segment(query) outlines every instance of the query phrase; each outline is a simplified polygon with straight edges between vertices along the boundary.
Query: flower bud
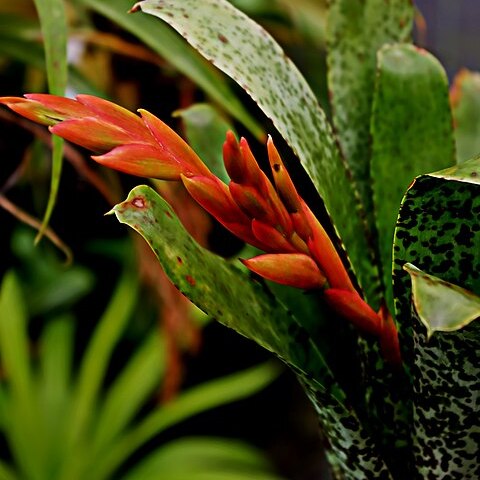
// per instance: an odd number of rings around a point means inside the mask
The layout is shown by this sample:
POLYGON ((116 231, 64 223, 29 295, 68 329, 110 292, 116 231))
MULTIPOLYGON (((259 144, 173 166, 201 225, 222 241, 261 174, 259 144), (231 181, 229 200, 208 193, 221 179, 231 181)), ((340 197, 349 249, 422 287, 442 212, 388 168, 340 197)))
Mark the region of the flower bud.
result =
POLYGON ((323 288, 326 282, 325 277, 316 264, 309 256, 299 253, 280 253, 276 254, 265 254, 246 260, 241 260, 244 265, 255 273, 267 279, 280 284, 307 290, 315 290, 323 288))

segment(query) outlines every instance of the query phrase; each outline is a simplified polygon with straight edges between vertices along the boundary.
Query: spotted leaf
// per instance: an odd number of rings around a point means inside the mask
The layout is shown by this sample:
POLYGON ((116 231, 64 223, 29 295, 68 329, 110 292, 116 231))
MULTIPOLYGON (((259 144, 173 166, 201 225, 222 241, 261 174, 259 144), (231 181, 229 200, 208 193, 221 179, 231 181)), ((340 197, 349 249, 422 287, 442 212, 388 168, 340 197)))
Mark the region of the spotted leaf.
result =
MULTIPOLYGON (((480 322, 474 321, 454 332, 437 332, 428 340, 426 327, 417 316, 425 314, 423 305, 419 311, 412 307, 412 287, 409 273, 403 267, 410 263, 442 282, 453 284, 478 296, 480 292, 480 225, 478 220, 480 212, 480 159, 474 159, 460 165, 435 173, 418 177, 407 192, 400 210, 395 236, 394 255, 394 287, 396 314, 399 325, 405 361, 410 370, 413 383, 412 409, 413 413, 413 449, 415 468, 411 478, 444 478, 475 479, 480 475, 480 463, 478 459, 478 437, 480 430, 480 419, 476 403, 480 390, 480 371, 478 357, 480 346, 480 322)), ((448 323, 467 323, 459 302, 457 320, 449 319, 448 323)))
POLYGON ((375 442, 364 428, 357 415, 348 404, 345 393, 335 380, 328 366, 307 332, 299 324, 297 320, 274 296, 231 263, 201 248, 185 231, 169 206, 157 193, 147 186, 139 186, 132 190, 125 201, 115 206, 113 210, 120 222, 128 224, 146 239, 168 275, 177 288, 208 314, 277 355, 292 368, 302 382, 318 413, 322 429, 328 436, 331 448, 329 455, 333 463, 340 466, 347 479, 369 479, 373 471, 380 478, 391 479, 390 474, 376 447, 375 442))

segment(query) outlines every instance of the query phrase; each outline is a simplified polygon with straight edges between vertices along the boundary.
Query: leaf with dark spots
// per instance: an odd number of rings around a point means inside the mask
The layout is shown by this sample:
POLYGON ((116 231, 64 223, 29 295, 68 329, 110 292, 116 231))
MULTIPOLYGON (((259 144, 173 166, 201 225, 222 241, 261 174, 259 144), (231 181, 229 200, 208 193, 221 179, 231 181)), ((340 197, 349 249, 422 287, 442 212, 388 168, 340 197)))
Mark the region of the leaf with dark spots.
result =
POLYGON ((146 186, 139 186, 132 190, 126 200, 114 207, 113 211, 121 223, 128 224, 142 235, 156 254, 165 271, 177 288, 199 307, 222 323, 276 354, 293 369, 307 389, 317 411, 323 429, 331 433, 332 454, 342 465, 351 478, 362 471, 362 478, 367 478, 373 466, 385 474, 385 479, 391 477, 376 448, 375 442, 363 428, 356 414, 348 405, 345 393, 336 381, 324 359, 314 344, 309 334, 289 311, 269 292, 230 262, 202 248, 190 237, 165 201, 152 189, 146 186), (363 452, 350 462, 349 452, 353 439, 363 452), (143 197, 148 208, 139 209, 132 206, 132 199, 143 197))
POLYGON ((452 168, 419 177, 405 196, 400 210, 395 238, 394 259, 394 285, 396 317, 399 322, 401 342, 405 359, 413 380, 412 410, 414 414, 413 449, 418 478, 441 478, 447 472, 457 472, 459 478, 476 478, 478 474, 478 434, 480 427, 478 409, 472 400, 480 390, 480 369, 478 361, 480 346, 480 322, 473 320, 480 315, 480 232, 477 212, 480 206, 480 183, 469 174, 480 169, 480 159, 474 159, 452 168), (408 235, 403 235, 408 222, 408 235), (408 264, 414 264, 421 272, 408 264))

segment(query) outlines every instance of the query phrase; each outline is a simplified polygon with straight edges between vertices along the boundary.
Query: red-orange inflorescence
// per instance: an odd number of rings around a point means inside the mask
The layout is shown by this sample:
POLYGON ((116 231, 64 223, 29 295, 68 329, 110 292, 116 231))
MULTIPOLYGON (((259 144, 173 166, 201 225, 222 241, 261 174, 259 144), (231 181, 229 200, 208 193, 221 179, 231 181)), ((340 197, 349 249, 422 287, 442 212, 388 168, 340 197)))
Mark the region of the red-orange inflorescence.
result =
POLYGON ((99 154, 91 157, 97 162, 114 169, 138 176, 182 181, 190 195, 228 230, 246 242, 267 253, 241 262, 250 270, 265 278, 275 282, 307 290, 319 290, 332 310, 352 323, 364 332, 378 337, 385 358, 395 364, 401 363, 397 332, 392 317, 384 307, 377 314, 362 298, 354 286, 333 243, 318 220, 297 191, 271 138, 267 142, 268 157, 272 173, 273 183, 260 168, 245 139, 237 140, 232 132, 228 132, 223 150, 224 162, 231 180, 228 186, 214 175, 189 146, 176 133, 160 120, 145 110, 140 110, 140 117, 113 103, 93 96, 79 95, 76 100, 44 94, 29 94, 26 98, 2 97, 0 101, 18 113, 34 121, 48 126, 51 132, 99 154))

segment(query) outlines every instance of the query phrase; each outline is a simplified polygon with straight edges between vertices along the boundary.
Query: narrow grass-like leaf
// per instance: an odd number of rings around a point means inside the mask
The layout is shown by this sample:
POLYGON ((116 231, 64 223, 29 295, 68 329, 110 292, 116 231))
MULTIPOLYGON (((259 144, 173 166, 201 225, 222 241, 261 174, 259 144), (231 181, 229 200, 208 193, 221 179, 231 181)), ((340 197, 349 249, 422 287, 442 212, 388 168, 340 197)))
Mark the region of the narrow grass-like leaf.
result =
POLYGON ((263 455, 256 449, 240 441, 231 439, 210 437, 187 437, 169 443, 148 456, 126 475, 125 480, 168 478, 172 476, 183 474, 185 478, 191 478, 191 475, 200 474, 218 474, 223 473, 227 475, 236 473, 246 479, 279 479, 268 471, 272 469, 263 455))
POLYGON ((227 111, 234 117, 241 122, 258 138, 262 138, 264 134, 262 128, 246 109, 238 98, 222 77, 192 49, 187 46, 171 29, 152 20, 153 19, 129 15, 128 11, 132 6, 132 0, 78 0, 83 4, 114 22, 138 38, 181 72, 193 80, 227 111))
POLYGON ((372 142, 372 155, 371 170, 378 241, 388 305, 393 312, 393 305, 391 271, 393 234, 400 204, 404 194, 413 179, 419 175, 445 168, 455 163, 455 148, 448 94, 448 81, 445 73, 439 62, 431 54, 410 45, 399 45, 387 46, 380 51, 378 57, 378 72, 371 124, 372 142))
POLYGON ((400 322, 405 361, 411 370, 413 381, 413 409, 414 415, 413 450, 417 472, 412 472, 411 478, 440 478, 447 472, 455 472, 461 478, 475 478, 480 470, 478 451, 478 435, 480 424, 476 402, 480 391, 480 375, 477 352, 480 348, 480 324, 477 320, 455 332, 437 332, 427 341, 427 331, 412 308, 412 289, 409 273, 403 269, 406 263, 414 264, 423 271, 440 279, 468 290, 478 296, 480 292, 480 231, 478 227, 478 213, 480 209, 480 159, 475 159, 451 168, 417 178, 405 196, 399 216, 395 237, 394 260, 394 290, 396 301, 397 318, 400 322))
POLYGON ((208 104, 196 104, 188 108, 176 111, 175 116, 181 117, 183 121, 185 129, 185 133, 188 143, 215 175, 228 184, 229 178, 224 165, 222 151, 226 136, 227 131, 233 130, 232 126, 218 113, 214 107, 208 104))
POLYGON ((201 412, 235 401, 248 397, 268 385, 279 373, 279 367, 271 362, 262 365, 253 367, 245 371, 233 374, 223 378, 214 380, 191 389, 183 393, 160 409, 156 409, 139 424, 116 441, 104 455, 96 460, 95 467, 96 479, 102 480, 110 477, 119 466, 139 447, 159 433, 173 425, 201 412))
POLYGON ((20 476, 17 476, 16 472, 11 469, 7 464, 2 461, 0 461, 0 480, 20 480, 20 476))
MULTIPOLYGON (((15 35, 10 35, 6 36, 6 32, 0 31, 0 53, 4 56, 24 63, 42 70, 46 69, 44 58, 44 50, 42 46, 36 42, 19 38, 15 35)), ((90 82, 73 66, 69 66, 69 84, 75 91, 87 94, 98 96, 105 98, 105 93, 100 90, 90 82)))
MULTIPOLYGON (((40 19, 41 28, 45 47, 45 56, 49 89, 50 93, 56 95, 64 95, 67 83, 67 21, 64 0, 34 0, 35 5, 40 19)), ((60 181, 63 159, 63 140, 54 136, 52 140, 52 166, 50 192, 48 201, 41 228, 36 238, 36 242, 40 240, 44 232, 47 227, 55 205, 60 181)))
POLYGON ((408 41, 412 27, 414 8, 411 0, 391 0, 387 3, 383 0, 331 0, 329 7, 327 26, 327 43, 328 81, 331 94, 334 124, 341 148, 356 180, 362 200, 369 214, 372 210, 369 167, 370 155, 370 143, 369 126, 375 79, 376 53, 384 44, 408 41))
POLYGON ((461 163, 471 158, 480 154, 480 73, 463 70, 455 77, 451 90, 451 99, 453 111, 457 152, 457 162, 461 163))
POLYGON ((98 413, 91 447, 94 455, 109 449, 109 443, 114 440, 129 423, 154 390, 161 382, 165 370, 164 345, 158 331, 154 330, 149 333, 147 338, 109 389, 106 397, 98 413))
POLYGON ((377 295, 378 280, 363 222, 358 214, 358 202, 344 164, 341 159, 329 124, 313 92, 299 71, 271 36, 262 28, 225 0, 203 0, 200 5, 196 0, 146 0, 137 4, 136 8, 160 18, 175 28, 204 56, 225 73, 230 76, 253 98, 264 113, 271 119, 278 130, 297 155, 321 196, 344 244, 368 298, 374 299, 377 295))
POLYGON ((138 287, 137 280, 130 270, 126 270, 119 281, 111 300, 100 320, 86 351, 81 365, 77 381, 73 391, 73 401, 71 406, 70 421, 66 443, 65 463, 62 478, 76 478, 77 470, 83 461, 84 447, 84 433, 90 426, 93 411, 97 404, 100 386, 105 374, 112 351, 129 319, 136 301, 138 287))
POLYGON ((42 440, 42 422, 40 417, 36 400, 29 355, 29 341, 27 333, 27 314, 20 284, 12 271, 5 275, 0 292, 0 356, 8 381, 9 392, 8 405, 9 416, 5 418, 5 431, 9 444, 23 474, 34 480, 41 478, 44 459, 44 454, 42 440))
POLYGON ((277 355, 291 367, 302 382, 317 411, 323 429, 328 432, 332 450, 331 454, 347 473, 346 478, 365 478, 372 468, 390 478, 387 468, 376 450, 375 442, 364 429, 355 413, 347 404, 345 395, 307 332, 290 312, 272 295, 229 262, 199 247, 186 232, 167 203, 150 187, 140 186, 131 191, 127 200, 116 206, 113 211, 121 222, 129 225, 143 235, 156 254, 167 274, 180 291, 208 314, 277 355), (353 443, 363 452, 353 458, 349 453, 353 443))
POLYGON ((49 468, 54 469, 60 462, 58 446, 64 443, 66 432, 65 416, 70 394, 70 380, 73 353, 73 330, 74 322, 72 317, 62 317, 50 322, 45 328, 40 341, 40 361, 41 365, 38 398, 42 413, 45 418, 45 423, 48 427, 48 433, 43 440, 45 442, 47 451, 46 456, 49 462, 49 468))

